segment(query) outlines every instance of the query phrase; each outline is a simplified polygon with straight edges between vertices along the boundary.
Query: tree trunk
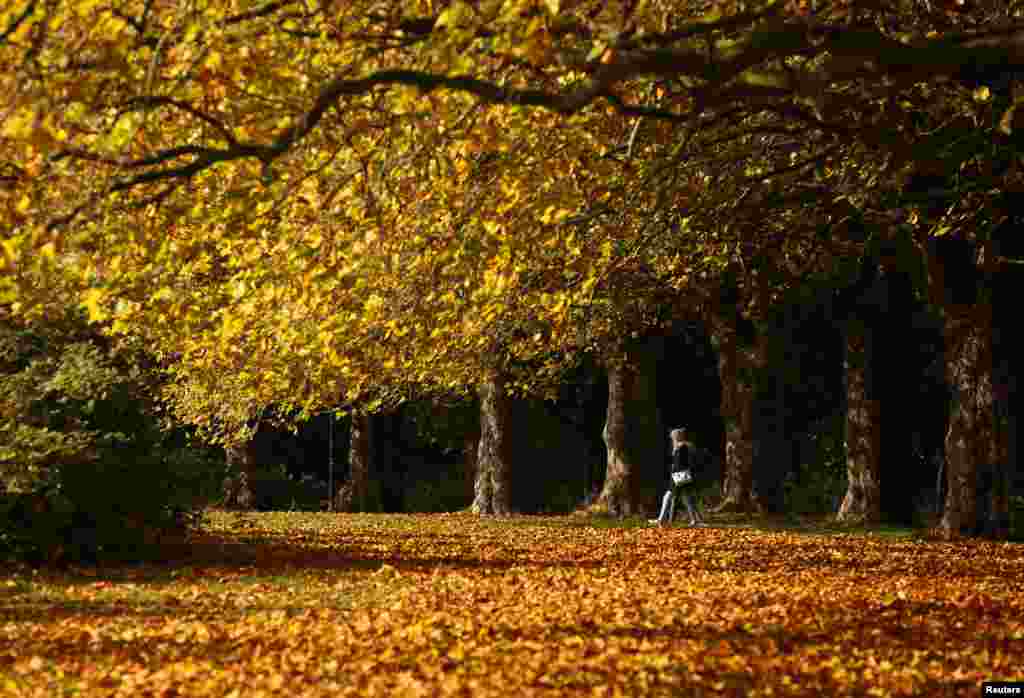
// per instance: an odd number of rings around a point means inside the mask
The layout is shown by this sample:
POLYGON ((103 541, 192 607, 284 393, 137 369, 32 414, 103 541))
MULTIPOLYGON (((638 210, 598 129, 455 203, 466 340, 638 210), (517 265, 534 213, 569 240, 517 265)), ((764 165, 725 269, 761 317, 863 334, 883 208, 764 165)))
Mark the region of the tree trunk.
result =
POLYGON ((627 348, 625 360, 608 365, 608 403, 603 436, 607 453, 605 480, 597 504, 612 514, 623 516, 642 514, 655 509, 659 489, 667 483, 668 466, 664 463, 667 450, 667 432, 661 423, 655 392, 656 386, 656 364, 648 346, 633 345, 627 348))
MULTIPOLYGON (((945 441, 945 468, 947 488, 943 513, 936 532, 947 539, 986 532, 989 522, 979 520, 978 493, 983 497, 982 506, 988 509, 988 521, 1008 515, 1008 499, 1005 492, 1005 465, 999 462, 1007 448, 997 434, 993 395, 992 299, 989 292, 996 270, 990 242, 981 241, 940 240, 931 249, 928 257, 929 291, 933 302, 943 308, 945 375, 951 394, 949 419, 945 441), (988 478, 979 492, 979 473, 988 478), (964 265, 966 255, 972 264, 964 265)), ((1002 536, 1008 532, 1000 522, 990 534, 1002 536)))
POLYGON ((249 510, 255 507, 255 494, 253 490, 255 463, 255 456, 253 446, 253 439, 250 438, 241 443, 233 443, 226 446, 226 461, 228 468, 228 474, 223 483, 225 507, 249 510))
MULTIPOLYGON (((996 465, 1000 455, 993 421, 991 340, 990 325, 985 308, 980 304, 968 309, 946 306, 945 311, 946 359, 946 377, 953 394, 948 428, 945 443, 947 490, 943 515, 939 525, 939 533, 947 538, 979 534, 976 499, 979 464, 986 466, 996 465)), ((995 487, 990 494, 996 498, 993 508, 1004 508, 1002 487, 995 487)))
POLYGON ((351 498, 350 511, 355 512, 381 512, 382 508, 380 484, 375 461, 376 455, 374 444, 374 417, 370 415, 353 414, 351 421, 350 452, 350 476, 351 498))
POLYGON ((881 513, 880 482, 880 403, 871 392, 868 382, 869 353, 866 349, 865 333, 857 329, 848 329, 844 356, 847 407, 846 414, 846 450, 848 481, 848 488, 837 515, 837 520, 845 522, 860 521, 871 524, 879 522, 881 513))
POLYGON ((754 393, 753 374, 758 363, 756 354, 750 350, 741 351, 738 346, 735 327, 722 324, 719 328, 718 358, 720 378, 722 385, 721 412, 725 430, 725 458, 722 488, 723 500, 716 510, 720 512, 751 512, 758 508, 753 493, 753 421, 754 393), (745 369, 741 377, 741 363, 745 369))
POLYGON ((633 473, 626 446, 627 436, 625 395, 630 377, 631 368, 626 366, 609 366, 608 371, 608 404, 603 436, 607 451, 606 470, 604 484, 598 501, 612 514, 630 514, 634 504, 631 497, 633 473))
POLYGON ((500 373, 494 372, 489 375, 478 389, 480 401, 480 435, 477 452, 473 503, 470 509, 475 513, 485 515, 508 515, 512 513, 511 460, 511 404, 505 389, 505 378, 500 373))

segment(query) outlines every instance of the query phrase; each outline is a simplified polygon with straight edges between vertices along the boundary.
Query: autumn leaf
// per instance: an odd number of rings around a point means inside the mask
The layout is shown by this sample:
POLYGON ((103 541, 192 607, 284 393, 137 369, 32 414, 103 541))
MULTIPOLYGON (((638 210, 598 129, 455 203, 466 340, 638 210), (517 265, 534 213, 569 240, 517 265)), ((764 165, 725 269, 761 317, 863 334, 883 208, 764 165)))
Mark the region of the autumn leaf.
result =
POLYGON ((157 695, 529 695, 621 694, 626 695, 977 695, 983 680, 1015 677, 1024 656, 1024 588, 1010 571, 1024 565, 1020 546, 976 542, 952 544, 858 534, 816 535, 727 526, 700 529, 624 527, 578 517, 516 517, 496 521, 465 514, 420 515, 238 514, 214 512, 202 536, 176 553, 178 562, 58 573, 17 568, 0 574, 0 689, 4 694, 157 695))

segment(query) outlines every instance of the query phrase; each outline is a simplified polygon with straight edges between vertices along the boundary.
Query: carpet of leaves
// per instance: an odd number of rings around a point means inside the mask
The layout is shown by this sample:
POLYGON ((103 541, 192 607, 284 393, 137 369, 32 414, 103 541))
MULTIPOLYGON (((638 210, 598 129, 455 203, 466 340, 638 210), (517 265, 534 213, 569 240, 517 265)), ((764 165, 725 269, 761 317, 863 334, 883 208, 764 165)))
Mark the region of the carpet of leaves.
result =
POLYGON ((176 552, 175 562, 56 572, 15 569, 0 571, 0 696, 435 696, 621 695, 978 696, 984 680, 1024 679, 1024 546, 981 542, 938 543, 860 534, 820 535, 730 527, 691 529, 607 525, 570 517, 484 519, 465 514, 440 515, 226 514, 215 514, 201 537, 176 552))

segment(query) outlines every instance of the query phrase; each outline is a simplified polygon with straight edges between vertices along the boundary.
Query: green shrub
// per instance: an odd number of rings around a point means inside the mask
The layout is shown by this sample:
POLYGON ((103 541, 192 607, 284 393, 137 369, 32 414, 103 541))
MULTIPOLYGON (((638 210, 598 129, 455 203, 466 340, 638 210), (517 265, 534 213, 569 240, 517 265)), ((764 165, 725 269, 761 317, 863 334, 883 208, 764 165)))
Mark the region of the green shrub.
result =
POLYGON ((0 550, 6 556, 42 562, 91 562, 106 558, 129 559, 150 555, 155 544, 184 536, 198 521, 202 508, 211 501, 216 467, 201 454, 179 451, 166 452, 159 449, 147 452, 136 449, 111 449, 96 461, 62 465, 52 468, 38 487, 28 492, 6 493, 0 497, 0 550))
POLYGON ((134 347, 115 347, 71 312, 66 317, 39 321, 29 327, 6 318, 0 319, 0 558, 16 557, 38 561, 92 561, 107 557, 135 557, 151 544, 182 534, 194 523, 202 506, 216 495, 222 458, 211 450, 194 447, 183 430, 164 430, 151 399, 159 384, 159 374, 150 359, 134 347))

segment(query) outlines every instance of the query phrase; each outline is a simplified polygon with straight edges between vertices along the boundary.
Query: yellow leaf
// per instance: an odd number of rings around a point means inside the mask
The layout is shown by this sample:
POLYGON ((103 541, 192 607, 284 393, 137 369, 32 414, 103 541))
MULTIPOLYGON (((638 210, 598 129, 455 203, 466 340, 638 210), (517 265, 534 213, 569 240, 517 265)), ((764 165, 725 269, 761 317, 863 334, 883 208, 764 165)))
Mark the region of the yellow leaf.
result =
POLYGON ((86 310, 90 321, 95 322, 101 321, 107 317, 101 305, 105 296, 104 290, 93 288, 85 291, 80 305, 86 310))
POLYGON ((25 139, 29 137, 33 130, 37 113, 33 107, 23 107, 5 120, 2 131, 0 131, 0 135, 13 139, 25 139))
POLYGON ((461 19, 467 11, 466 3, 456 0, 450 6, 440 13, 435 23, 435 28, 442 28, 446 26, 451 27, 455 27, 459 25, 461 19))

